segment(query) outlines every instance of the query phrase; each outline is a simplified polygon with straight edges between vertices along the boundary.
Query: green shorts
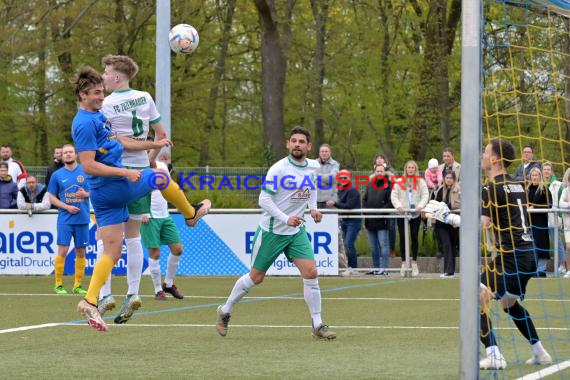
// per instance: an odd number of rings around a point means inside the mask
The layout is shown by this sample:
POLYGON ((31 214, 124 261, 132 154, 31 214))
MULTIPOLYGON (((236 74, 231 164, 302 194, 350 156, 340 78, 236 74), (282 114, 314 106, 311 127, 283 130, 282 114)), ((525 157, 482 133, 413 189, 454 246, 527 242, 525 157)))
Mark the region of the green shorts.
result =
POLYGON ((167 245, 180 243, 180 236, 177 228, 171 217, 169 216, 166 218, 150 218, 148 223, 142 223, 140 231, 144 246, 148 249, 153 248, 160 248, 161 245, 167 245))
POLYGON ((254 268, 262 272, 266 272, 271 266, 280 254, 284 253, 288 260, 292 262, 295 259, 301 259, 314 260, 314 256, 313 249, 308 238, 305 227, 301 227, 300 231, 293 235, 278 235, 271 232, 265 231, 258 227, 254 237, 252 259, 254 268))
MULTIPOLYGON (((150 214, 151 200, 151 193, 150 193, 132 202, 127 205, 129 213, 129 215, 134 216, 141 216, 146 214, 150 214)), ((150 167, 135 167, 125 166, 126 169, 141 170, 145 169, 150 167)))

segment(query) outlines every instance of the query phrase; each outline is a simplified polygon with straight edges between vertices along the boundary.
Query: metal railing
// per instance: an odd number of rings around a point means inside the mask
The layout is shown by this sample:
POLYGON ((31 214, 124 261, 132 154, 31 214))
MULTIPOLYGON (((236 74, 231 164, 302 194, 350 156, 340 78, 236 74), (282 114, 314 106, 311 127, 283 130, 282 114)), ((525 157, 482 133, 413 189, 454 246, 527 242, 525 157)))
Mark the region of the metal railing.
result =
MULTIPOLYGON (((257 200, 259 196, 259 188, 262 184, 261 178, 266 175, 269 168, 257 167, 174 167, 178 173, 182 173, 186 176, 195 173, 189 180, 196 189, 204 191, 207 194, 213 191, 220 192, 222 196, 226 194, 231 194, 238 199, 243 199, 253 204, 257 204, 257 200), (260 180, 250 179, 248 182, 249 186, 253 188, 258 187, 258 189, 248 189, 241 186, 237 186, 246 176, 254 176, 260 178, 260 180), (209 176, 214 177, 211 186, 215 189, 211 190, 210 187, 200 183, 200 177, 209 176), (222 179, 226 179, 232 185, 233 189, 223 186, 223 188, 218 189, 222 182, 222 179)), ((28 174, 36 177, 40 183, 45 183, 45 179, 47 171, 47 167, 27 167, 28 174)), ((369 176, 372 171, 352 171, 353 176, 369 176)), ((366 186, 361 185, 358 190, 363 193, 366 186)), ((183 188, 189 189, 188 185, 183 188)), ((178 181, 178 177, 173 180, 178 181)))
MULTIPOLYGON (((318 209, 322 214, 337 214, 340 219, 362 218, 379 219, 404 219, 404 229, 406 274, 411 273, 410 242, 410 232, 409 221, 414 218, 417 214, 415 209, 406 209, 401 213, 395 209, 352 209, 348 210, 336 209, 318 209)), ((261 214, 264 210, 257 208, 226 208, 222 209, 210 209, 209 214, 261 214)), ((553 226, 553 235, 554 275, 559 276, 557 269, 560 265, 558 256, 560 229, 560 225, 553 226)), ((530 213, 570 213, 570 209, 551 208, 543 209, 533 208, 526 211, 530 213)), ((0 209, 0 215, 5 214, 29 214, 29 210, 7 209, 0 209)), ((351 268, 360 271, 369 271, 379 269, 390 271, 400 271, 402 268, 351 268)), ((34 212, 34 214, 57 214, 57 210, 51 209, 38 212, 34 212)), ((175 208, 168 210, 173 214, 179 213, 175 208)), ((459 214, 460 210, 452 210, 452 212, 459 214)), ((308 209, 304 213, 311 213, 308 209)), ((555 218, 557 224, 559 218, 555 218)))

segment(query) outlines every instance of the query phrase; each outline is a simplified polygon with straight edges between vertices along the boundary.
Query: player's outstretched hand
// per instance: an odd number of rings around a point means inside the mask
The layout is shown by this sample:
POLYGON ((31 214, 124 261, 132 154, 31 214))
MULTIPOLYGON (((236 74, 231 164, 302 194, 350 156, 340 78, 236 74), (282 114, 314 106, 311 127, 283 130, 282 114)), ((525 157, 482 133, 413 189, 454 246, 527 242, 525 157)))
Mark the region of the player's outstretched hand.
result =
POLYGON ((69 213, 73 214, 77 214, 80 210, 79 208, 75 206, 69 205, 66 209, 69 213))
POLYGON ((322 219, 323 215, 322 213, 316 210, 311 210, 311 216, 315 222, 316 223, 320 223, 322 219))
POLYGON ((89 197, 89 193, 84 190, 83 188, 79 188, 76 194, 78 198, 84 199, 89 197))
POLYGON ((139 170, 135 170, 127 169, 125 173, 125 177, 131 182, 136 182, 139 180, 140 180, 141 175, 141 171, 139 170))
POLYGON ((152 149, 157 149, 165 147, 170 147, 174 146, 173 142, 169 139, 165 138, 154 142, 155 147, 152 149))
POLYGON ((287 225, 294 227, 297 227, 306 221, 302 217, 296 216, 291 216, 288 218, 287 225))

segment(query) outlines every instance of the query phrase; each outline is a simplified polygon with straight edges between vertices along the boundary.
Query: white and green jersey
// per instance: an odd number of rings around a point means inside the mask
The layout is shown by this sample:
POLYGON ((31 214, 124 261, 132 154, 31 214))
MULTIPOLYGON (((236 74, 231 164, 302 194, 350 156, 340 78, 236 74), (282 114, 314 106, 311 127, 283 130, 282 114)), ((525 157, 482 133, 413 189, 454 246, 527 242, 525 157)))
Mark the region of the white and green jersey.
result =
MULTIPOLYGON (((166 218, 170 215, 168 211, 168 202, 164 198, 159 190, 153 190, 151 194, 151 204, 150 213, 151 211, 150 217, 156 219, 162 218, 166 218)), ((168 173, 168 166, 163 162, 156 160, 157 169, 165 169, 168 173)))
MULTIPOLYGON (((317 184, 317 172, 320 166, 317 160, 308 159, 302 164, 294 160, 289 156, 277 162, 269 169, 263 186, 262 191, 270 195, 276 209, 271 210, 265 206, 259 226, 264 230, 279 235, 292 235, 298 233, 300 229, 299 227, 292 227, 287 225, 287 220, 289 216, 298 216, 303 217, 305 211, 309 205, 311 209, 316 208, 317 184)), ((263 193, 260 197, 260 205, 262 202, 263 193)))
MULTIPOLYGON (((161 117, 151 96, 146 92, 129 89, 115 91, 104 99, 103 106, 101 111, 111 124, 113 132, 120 136, 126 136, 131 137, 137 140, 145 141, 149 132, 149 127, 154 124, 159 122, 161 117)), ((123 165, 131 167, 149 167, 148 155, 146 151, 130 151, 124 150, 122 157, 122 161, 123 165)))

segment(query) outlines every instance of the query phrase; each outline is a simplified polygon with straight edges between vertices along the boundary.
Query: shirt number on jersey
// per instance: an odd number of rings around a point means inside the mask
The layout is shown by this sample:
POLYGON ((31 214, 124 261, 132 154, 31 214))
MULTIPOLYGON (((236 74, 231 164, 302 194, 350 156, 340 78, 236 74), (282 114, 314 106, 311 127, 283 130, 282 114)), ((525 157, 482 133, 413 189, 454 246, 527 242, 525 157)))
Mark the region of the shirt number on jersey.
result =
POLYGON ((133 136, 136 137, 142 134, 143 134, 144 130, 143 120, 139 119, 136 115, 136 111, 132 111, 132 122, 133 136))

